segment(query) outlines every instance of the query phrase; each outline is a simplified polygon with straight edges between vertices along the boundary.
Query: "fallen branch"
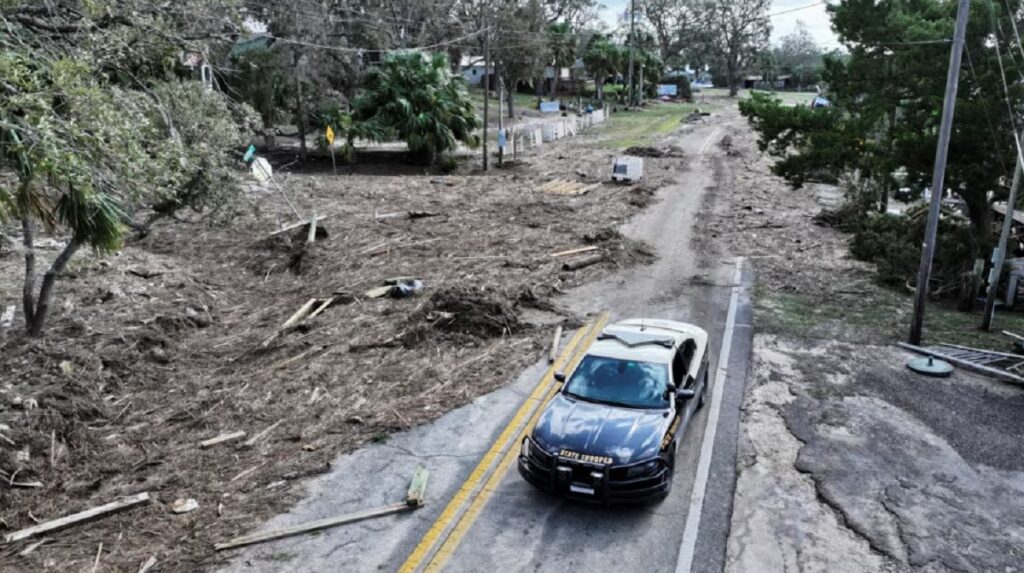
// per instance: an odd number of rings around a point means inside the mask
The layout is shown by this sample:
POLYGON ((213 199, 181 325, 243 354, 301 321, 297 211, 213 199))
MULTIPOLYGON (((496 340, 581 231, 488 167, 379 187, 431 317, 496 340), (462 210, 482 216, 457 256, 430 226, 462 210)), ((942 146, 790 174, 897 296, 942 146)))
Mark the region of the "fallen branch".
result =
POLYGON ((157 564, 157 560, 154 556, 150 556, 139 568, 138 573, 146 573, 157 564))
POLYGON ((206 448, 223 443, 241 438, 246 435, 246 431, 238 431, 221 435, 199 442, 199 448, 206 448))
MULTIPOLYGON (((310 225, 311 220, 306 220, 282 228, 269 234, 268 236, 271 237, 305 226, 310 225)), ((328 215, 327 216, 317 217, 313 217, 318 221, 316 222, 321 222, 326 219, 334 215, 328 215)))
POLYGON ((564 263, 562 267, 563 270, 576 270, 602 262, 606 257, 602 254, 598 255, 595 255, 577 260, 564 263))
POLYGON ((301 307, 284 323, 277 330, 261 343, 261 346, 265 347, 278 336, 283 332, 307 316, 318 299, 313 298, 308 301, 301 307))
POLYGON ((49 521, 5 535, 4 542, 10 543, 31 537, 39 534, 57 530, 82 523, 141 505, 149 503, 151 499, 148 492, 139 494, 58 519, 49 521))
POLYGON ((311 218, 309 222, 309 228, 306 241, 307 245, 312 244, 315 242, 316 233, 317 227, 318 218, 315 213, 311 218))

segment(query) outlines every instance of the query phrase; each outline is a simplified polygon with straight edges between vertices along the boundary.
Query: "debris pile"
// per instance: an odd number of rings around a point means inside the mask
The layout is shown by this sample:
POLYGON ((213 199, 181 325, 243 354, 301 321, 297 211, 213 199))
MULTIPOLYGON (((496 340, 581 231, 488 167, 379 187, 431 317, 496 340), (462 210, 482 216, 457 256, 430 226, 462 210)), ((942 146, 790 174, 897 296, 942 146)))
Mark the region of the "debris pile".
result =
POLYGON ((427 321, 433 329, 453 333, 470 335, 482 338, 489 338, 507 335, 523 329, 515 305, 509 298, 493 288, 453 286, 441 289, 434 293, 417 315, 427 321))
POLYGON ((653 158, 678 158, 684 156, 684 152, 679 146, 673 145, 660 148, 649 146, 633 146, 625 150, 625 155, 653 158))

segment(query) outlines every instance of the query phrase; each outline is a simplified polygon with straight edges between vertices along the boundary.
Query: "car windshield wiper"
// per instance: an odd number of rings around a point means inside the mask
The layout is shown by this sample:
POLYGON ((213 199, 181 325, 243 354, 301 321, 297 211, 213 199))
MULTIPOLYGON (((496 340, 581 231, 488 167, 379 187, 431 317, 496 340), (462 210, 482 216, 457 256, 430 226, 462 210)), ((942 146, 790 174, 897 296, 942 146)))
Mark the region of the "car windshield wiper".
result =
POLYGON ((608 400, 604 400, 588 396, 584 396, 566 391, 567 395, 580 400, 592 403, 613 406, 632 408, 637 408, 637 406, 630 404, 608 400))

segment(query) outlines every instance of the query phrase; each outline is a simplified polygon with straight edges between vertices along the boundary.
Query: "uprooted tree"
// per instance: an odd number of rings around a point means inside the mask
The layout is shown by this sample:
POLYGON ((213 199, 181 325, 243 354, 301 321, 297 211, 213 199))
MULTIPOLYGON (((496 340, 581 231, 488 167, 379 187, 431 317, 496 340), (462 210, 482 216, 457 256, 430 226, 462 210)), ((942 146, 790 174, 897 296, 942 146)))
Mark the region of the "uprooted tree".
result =
MULTIPOLYGON (((23 304, 26 329, 31 336, 40 336, 48 315, 56 283, 75 253, 87 246, 102 254, 118 249, 129 226, 145 231, 153 221, 187 207, 199 210, 229 203, 234 189, 228 153, 241 142, 242 130, 253 116, 250 109, 231 106, 223 96, 206 88, 176 68, 178 51, 191 47, 185 37, 221 34, 221 22, 212 30, 189 28, 183 15, 169 14, 141 1, 110 0, 98 2, 54 2, 43 9, 33 3, 0 8, 0 20, 10 33, 0 39, 0 218, 20 220, 25 257, 23 304), (39 279, 35 237, 39 227, 66 236, 66 243, 39 279), (134 223, 133 215, 151 212, 145 223, 134 223), (139 43, 138 50, 120 50, 117 46, 139 43)), ((177 3, 183 10, 191 3, 177 3)))

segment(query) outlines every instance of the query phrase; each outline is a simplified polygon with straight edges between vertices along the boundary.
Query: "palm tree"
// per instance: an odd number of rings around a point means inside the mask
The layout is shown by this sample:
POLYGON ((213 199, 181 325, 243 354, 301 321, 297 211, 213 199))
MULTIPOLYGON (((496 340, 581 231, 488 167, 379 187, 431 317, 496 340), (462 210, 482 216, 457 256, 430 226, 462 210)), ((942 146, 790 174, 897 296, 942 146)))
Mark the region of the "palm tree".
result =
POLYGON ((623 50, 618 46, 603 36, 595 36, 588 46, 583 58, 587 71, 595 78, 595 87, 599 102, 604 102, 604 96, 603 87, 605 82, 609 77, 613 77, 621 70, 623 59, 623 50))
POLYGON ((391 53, 381 65, 373 68, 367 73, 364 84, 365 92, 354 100, 353 122, 363 124, 360 129, 377 139, 398 139, 406 141, 411 153, 426 164, 432 164, 439 154, 455 148, 459 141, 475 148, 480 139, 473 133, 479 124, 467 92, 463 78, 452 74, 446 54, 438 53, 431 56, 418 52, 391 53))

